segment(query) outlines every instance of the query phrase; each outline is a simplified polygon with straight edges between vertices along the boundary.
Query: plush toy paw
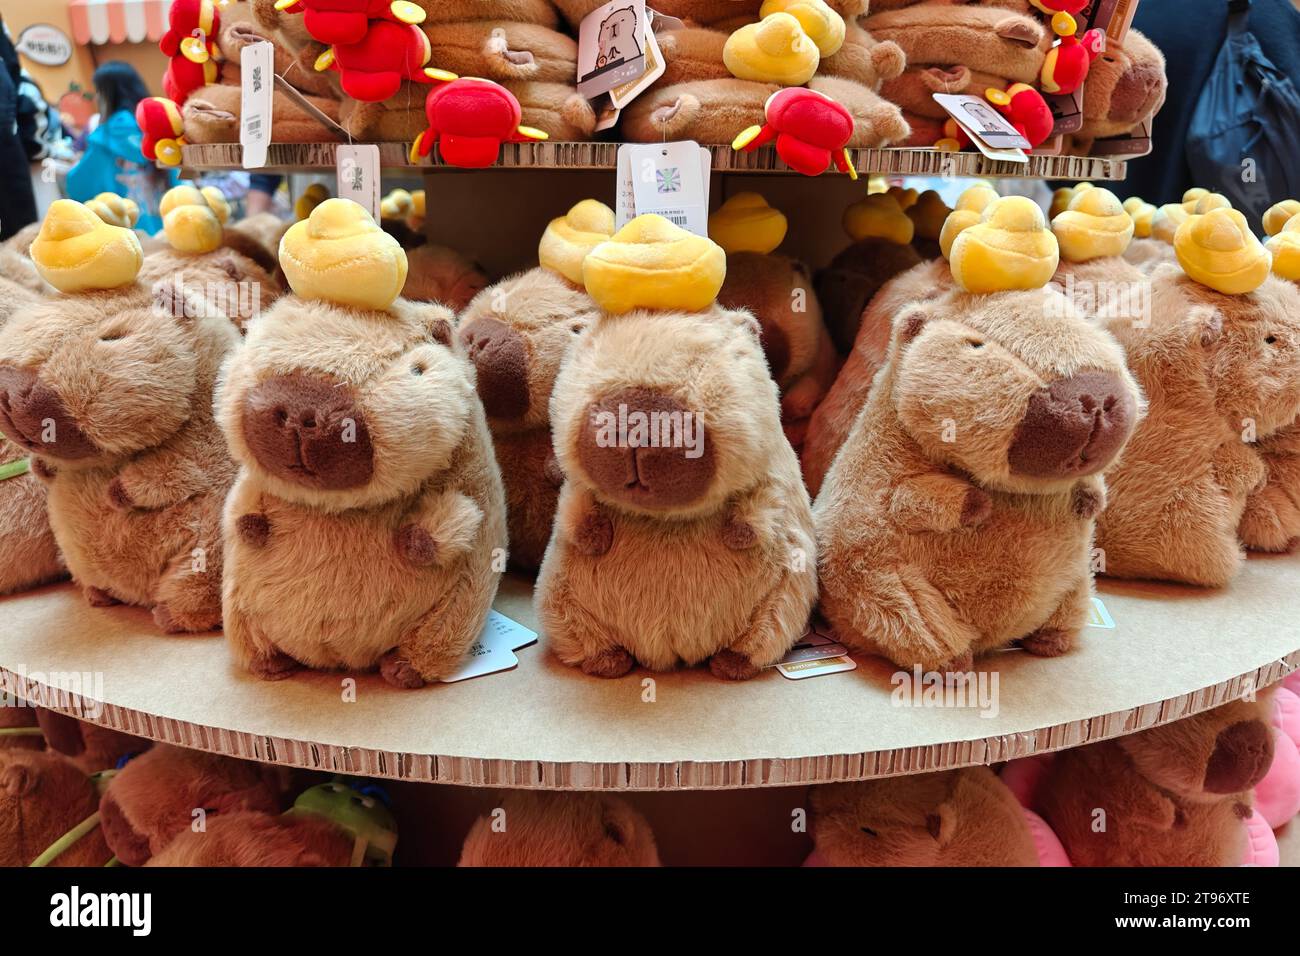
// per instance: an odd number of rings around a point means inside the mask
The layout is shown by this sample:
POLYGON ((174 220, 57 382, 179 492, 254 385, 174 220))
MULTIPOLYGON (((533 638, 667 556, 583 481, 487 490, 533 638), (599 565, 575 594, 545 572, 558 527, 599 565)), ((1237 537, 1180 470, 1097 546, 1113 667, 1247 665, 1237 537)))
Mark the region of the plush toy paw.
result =
POLYGON ((256 657, 249 664, 249 671, 255 676, 263 680, 274 681, 285 679, 297 671, 303 669, 303 665, 292 657, 279 651, 275 651, 269 654, 256 657))
POLYGON ((160 602, 152 607, 152 615, 155 623, 162 632, 167 634, 200 633, 221 627, 221 615, 219 609, 212 609, 204 613, 182 613, 165 602, 160 602))
POLYGON ((241 541, 249 546, 257 548, 265 546, 270 535, 270 524, 265 514, 257 513, 249 513, 239 517, 236 522, 236 529, 241 541))
POLYGON ((120 605, 122 602, 107 591, 93 586, 88 586, 83 590, 88 603, 93 607, 106 607, 120 605))
POLYGON ((383 679, 392 686, 404 689, 417 689, 425 686, 426 681, 408 660, 403 657, 397 649, 389 650, 381 659, 379 670, 383 679))
POLYGON ((130 494, 123 481, 120 477, 115 477, 109 484, 107 488, 107 497, 109 505, 117 511, 129 511, 134 509, 135 505, 130 494))
POLYGON ((543 468, 543 474, 546 480, 554 487, 558 489, 563 486, 565 480, 565 476, 556 456, 552 452, 545 461, 543 468))
POLYGON ((963 527, 974 527, 980 525, 990 517, 993 503, 991 497, 981 489, 972 486, 966 493, 963 503, 960 516, 960 522, 963 527))
POLYGON ((936 671, 942 674, 946 686, 958 686, 964 684, 967 679, 967 675, 972 671, 974 662, 973 650, 967 649, 936 668, 936 671))
POLYGON ((1104 510, 1105 504, 1105 492, 1100 488, 1084 484, 1080 484, 1073 489, 1071 499, 1071 508, 1076 517, 1084 520, 1094 518, 1104 510))
POLYGON ((427 530, 415 524, 407 524, 398 529, 395 536, 395 544, 399 554, 410 563, 419 566, 430 566, 436 562, 438 555, 438 544, 427 530))
POLYGON ((47 482, 52 482, 55 478, 57 474, 57 469, 41 458, 37 457, 32 457, 30 465, 31 472, 40 480, 47 482))
POLYGON ((605 555, 612 547, 614 532, 612 521, 604 512, 597 508, 584 515, 574 531, 573 542, 579 553, 592 557, 605 555))
POLYGON ((746 550, 755 546, 758 540, 757 531, 739 513, 733 510, 726 518, 723 523, 721 532, 724 545, 733 550, 746 550))
POLYGON ((895 79, 902 75, 907 65, 906 55, 901 46, 893 41, 882 41, 872 48, 870 58, 880 81, 885 82, 895 79))
POLYGON ((724 649, 713 655, 709 660, 710 673, 721 680, 740 681, 752 679, 761 671, 747 655, 730 649, 724 649))
POLYGON ((1064 629, 1049 627, 1045 627, 1022 639, 1018 643, 1021 648, 1032 655, 1043 657, 1053 657, 1060 656, 1066 653, 1072 648, 1074 641, 1074 633, 1064 629))
POLYGON ((632 655, 625 648, 615 647, 602 650, 582 661, 581 670, 588 675, 603 678, 616 678, 624 676, 633 668, 636 662, 632 655))

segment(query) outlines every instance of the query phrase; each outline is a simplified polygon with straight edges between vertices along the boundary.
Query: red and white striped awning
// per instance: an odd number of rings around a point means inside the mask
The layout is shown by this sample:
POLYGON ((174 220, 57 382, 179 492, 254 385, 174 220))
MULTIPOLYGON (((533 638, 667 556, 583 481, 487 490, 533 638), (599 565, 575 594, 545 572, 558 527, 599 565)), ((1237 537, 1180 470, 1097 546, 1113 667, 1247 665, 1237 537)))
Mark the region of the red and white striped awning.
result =
POLYGON ((168 29, 168 13, 173 0, 69 0, 69 15, 75 41, 82 45, 90 43, 100 44, 130 42, 157 41, 168 29))

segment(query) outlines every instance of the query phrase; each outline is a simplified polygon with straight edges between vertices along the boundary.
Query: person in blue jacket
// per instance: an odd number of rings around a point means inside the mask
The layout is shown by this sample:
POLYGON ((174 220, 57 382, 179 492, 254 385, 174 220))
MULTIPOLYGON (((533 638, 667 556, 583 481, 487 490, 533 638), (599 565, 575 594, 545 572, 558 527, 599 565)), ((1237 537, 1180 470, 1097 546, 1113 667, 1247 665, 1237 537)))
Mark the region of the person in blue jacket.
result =
POLYGON ((100 107, 100 124, 89 134, 85 154, 68 173, 66 187, 69 198, 84 202, 103 192, 110 192, 133 199, 140 206, 141 214, 136 227, 152 234, 161 229, 162 223, 157 211, 162 194, 177 182, 177 171, 160 169, 144 158, 141 147, 142 135, 135 118, 136 104, 150 95, 138 72, 130 65, 121 61, 111 61, 100 66, 92 76, 100 107))

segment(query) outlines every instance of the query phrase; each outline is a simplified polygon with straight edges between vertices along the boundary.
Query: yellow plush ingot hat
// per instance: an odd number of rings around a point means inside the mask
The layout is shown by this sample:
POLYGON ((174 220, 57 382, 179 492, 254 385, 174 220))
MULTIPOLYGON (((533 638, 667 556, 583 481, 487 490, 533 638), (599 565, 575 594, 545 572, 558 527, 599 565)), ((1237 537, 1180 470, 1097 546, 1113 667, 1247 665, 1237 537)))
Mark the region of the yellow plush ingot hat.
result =
POLYGON ((1300 282, 1300 214, 1292 216, 1281 229, 1269 238, 1265 244, 1272 257, 1272 272, 1280 277, 1295 282, 1300 282))
POLYGON ((1252 292, 1264 282, 1271 268, 1271 255, 1253 234, 1243 214, 1233 209, 1215 209, 1204 215, 1191 216, 1179 226, 1174 239, 1174 248, 1179 262, 1188 276, 1201 284, 1226 294, 1237 295, 1252 292))
POLYGON ((1194 215, 1203 215, 1215 209, 1232 209, 1231 203, 1226 196, 1213 192, 1207 192, 1198 199, 1192 209, 1194 215))
POLYGON ((1274 236, 1280 233, 1290 220, 1300 213, 1300 201, 1293 199, 1287 199, 1273 205, 1263 214, 1262 225, 1267 235, 1274 236))
POLYGON ((589 254, 583 264, 584 284, 589 295, 606 312, 618 314, 639 308, 663 310, 699 311, 709 307, 715 300, 725 278, 726 256, 722 248, 712 241, 684 230, 655 214, 645 214, 635 218, 589 254))
POLYGON ((382 230, 365 209, 351 200, 331 197, 314 208, 308 218, 292 225, 282 237, 279 249, 280 264, 293 291, 302 298, 323 300, 364 309, 386 310, 400 294, 407 276, 407 257, 397 240, 382 230))
POLYGON ((1137 196, 1127 198, 1123 203, 1123 207, 1133 220, 1134 226, 1134 236, 1138 238, 1147 238, 1151 236, 1152 230, 1152 221, 1158 208, 1137 196))
POLYGON ((426 191, 421 189, 410 192, 411 201, 410 208, 406 217, 406 223, 408 227, 417 232, 422 231, 426 215, 426 191))
POLYGON ((1053 194, 1048 215, 1049 219, 1054 219, 1061 213, 1067 210, 1074 197, 1087 190, 1094 188, 1092 183, 1084 181, 1070 187, 1064 187, 1056 189, 1053 194))
POLYGON ((64 293, 113 289, 133 282, 142 266, 143 254, 139 239, 131 229, 110 225, 81 203, 60 199, 51 204, 38 235, 30 247, 30 254, 37 272, 49 284, 64 293))
POLYGON ((215 186, 201 187, 200 192, 210 208, 216 216, 219 222, 223 225, 229 221, 231 210, 229 203, 222 191, 215 186))
POLYGON ((892 197, 898 205, 901 210, 905 211, 912 207, 919 199, 920 193, 914 188, 895 185, 888 188, 886 193, 892 197))
POLYGON ((869 194, 846 208, 842 218, 842 224, 846 233, 856 242, 869 238, 878 238, 900 245, 905 245, 911 242, 915 232, 914 222, 902 211, 895 199, 887 193, 869 194))
POLYGON ((729 254, 740 252, 770 253, 780 246, 786 234, 788 223, 784 214, 770 206, 764 197, 754 192, 742 192, 729 197, 708 219, 709 237, 729 254))
POLYGON ((787 13, 777 12, 758 22, 743 26, 730 35, 724 45, 723 58, 727 69, 738 79, 789 86, 799 86, 811 79, 819 64, 821 55, 816 44, 804 31, 798 19, 787 13))
POLYGON ((412 206, 412 197, 410 192, 401 188, 395 188, 382 198, 380 204, 380 214, 382 219, 389 220, 403 219, 410 213, 412 206))
POLYGON ((952 212, 946 218, 940 233, 939 242, 942 255, 949 259, 952 246, 960 232, 980 222, 983 212, 988 205, 998 198, 997 192, 991 187, 985 184, 977 184, 966 189, 959 198, 952 212))
POLYGON ((1170 203, 1158 207, 1151 220, 1151 237, 1163 241, 1172 243, 1177 230, 1191 215, 1184 205, 1177 203, 1170 203))
POLYGON ((1181 204, 1188 213, 1194 213, 1196 204, 1199 200, 1210 193, 1210 190, 1200 187, 1192 187, 1185 191, 1181 200, 1181 204))
POLYGON ((191 186, 177 186, 165 193, 160 204, 160 211, 163 215, 163 231, 170 245, 178 252, 194 255, 212 252, 221 246, 223 235, 222 220, 217 212, 212 208, 203 192, 191 186))
POLYGON ((140 211, 138 205, 131 199, 108 192, 102 192, 84 205, 108 224, 126 228, 133 228, 138 220, 140 211))
POLYGON ((950 259, 952 275, 959 286, 968 292, 981 293, 1042 288, 1052 279, 1059 261, 1058 240, 1048 228, 1043 212, 1033 200, 1020 196, 1000 197, 987 205, 979 223, 961 231, 952 244, 950 259))
POLYGON ((1072 262, 1083 262, 1098 258, 1122 255, 1133 238, 1134 222, 1115 195, 1106 188, 1094 188, 1076 193, 1068 209, 1052 220, 1051 229, 1057 238, 1061 257, 1072 262))
POLYGON ((295 220, 305 220, 311 214, 312 210, 322 202, 330 197, 328 188, 320 183, 312 183, 299 195, 294 205, 295 220))
POLYGON ((915 237, 933 241, 938 239, 948 216, 952 211, 943 201, 940 195, 935 190, 927 190, 918 197, 917 201, 905 210, 905 214, 913 221, 915 237))
POLYGON ((764 0, 759 13, 762 19, 779 12, 788 13, 796 18, 807 35, 817 46, 822 57, 833 56, 841 47, 845 38, 846 26, 843 18, 823 0, 764 0))
POLYGON ((540 265, 562 276, 570 282, 580 286, 583 282, 583 262, 591 251, 614 235, 616 220, 615 212, 603 203, 593 199, 585 199, 573 206, 566 215, 551 220, 543 234, 539 244, 538 257, 540 265))

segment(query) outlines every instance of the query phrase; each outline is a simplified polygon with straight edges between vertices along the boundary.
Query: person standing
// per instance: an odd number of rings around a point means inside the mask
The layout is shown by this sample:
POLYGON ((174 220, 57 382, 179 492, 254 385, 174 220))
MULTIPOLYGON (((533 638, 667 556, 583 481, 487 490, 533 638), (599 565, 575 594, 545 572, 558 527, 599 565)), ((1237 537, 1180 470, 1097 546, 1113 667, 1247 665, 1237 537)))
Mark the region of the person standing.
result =
POLYGON ((28 156, 19 136, 18 123, 18 88, 21 78, 21 67, 15 47, 0 17, 0 102, 0 182, 5 185, 0 191, 0 240, 6 239, 38 218, 28 156))

